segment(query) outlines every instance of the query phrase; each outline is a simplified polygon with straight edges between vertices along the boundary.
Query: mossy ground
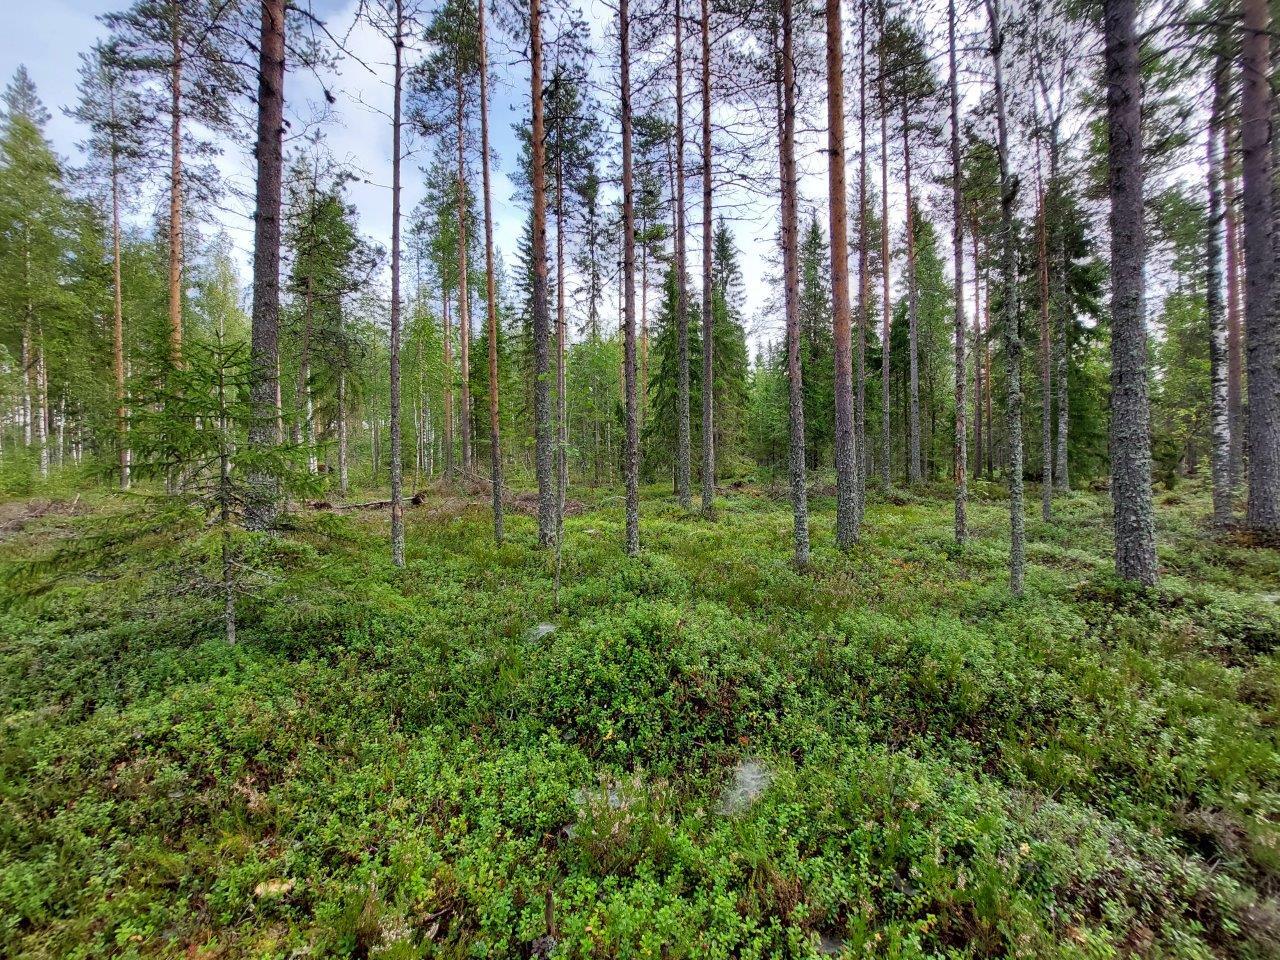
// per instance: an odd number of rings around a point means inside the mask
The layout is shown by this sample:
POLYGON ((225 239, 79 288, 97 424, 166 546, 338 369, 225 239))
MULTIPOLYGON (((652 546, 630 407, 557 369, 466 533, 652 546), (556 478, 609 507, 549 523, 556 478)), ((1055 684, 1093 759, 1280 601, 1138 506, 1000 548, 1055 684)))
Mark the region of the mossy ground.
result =
POLYGON ((796 958, 826 950, 859 957, 1275 957, 1280 950, 1280 773, 1279 554, 1209 530, 1204 492, 1192 487, 1157 496, 1164 578, 1156 591, 1134 591, 1111 579, 1106 501, 1082 491, 1058 498, 1054 524, 1029 520, 1027 596, 1015 601, 1006 590, 1006 504, 996 486, 976 485, 970 545, 956 549, 946 488, 870 504, 864 545, 844 556, 832 547, 833 501, 814 501, 814 569, 803 576, 790 566, 790 507, 758 490, 725 496, 715 522, 681 514, 661 490, 645 492, 640 559, 622 556, 620 498, 585 491, 586 510, 569 519, 558 599, 553 554, 535 549, 532 520, 510 516, 508 544, 494 547, 483 499, 438 494, 408 513, 408 567, 391 568, 380 514, 316 518, 277 542, 249 544, 252 594, 241 601, 239 645, 222 640, 212 547, 157 530, 106 548, 93 539, 137 506, 101 494, 9 530, 0 635, 0 954, 15 957, 525 957, 554 943, 555 957, 796 958), (742 812, 723 814, 717 800, 739 760, 758 760, 773 776, 765 792, 742 812), (87 561, 48 567, 39 561, 79 544, 87 561))

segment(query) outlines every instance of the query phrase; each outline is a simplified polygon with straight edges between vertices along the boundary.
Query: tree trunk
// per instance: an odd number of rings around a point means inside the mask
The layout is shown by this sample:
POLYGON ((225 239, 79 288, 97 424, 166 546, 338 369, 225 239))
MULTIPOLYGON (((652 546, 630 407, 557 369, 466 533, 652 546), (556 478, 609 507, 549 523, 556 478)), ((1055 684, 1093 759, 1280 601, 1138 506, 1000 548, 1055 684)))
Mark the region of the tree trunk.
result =
POLYGON ((638 434, 636 357, 634 194, 632 145, 632 115, 630 81, 630 24, 628 0, 619 0, 620 84, 620 102, 622 149, 624 314, 624 378, 626 434, 623 468, 625 487, 625 548, 628 555, 635 556, 640 551, 638 517, 638 434))
POLYGON ((1002 251, 1001 262, 1001 298, 1007 371, 1007 405, 1011 534, 1010 559, 1010 589, 1015 596, 1022 595, 1024 580, 1024 529, 1021 364, 1022 343, 1016 301, 1016 252, 1014 232, 1014 212, 1017 188, 1009 169, 1009 145, 1003 77, 1003 30, 1000 24, 999 0, 986 0, 992 45, 991 50, 994 72, 994 96, 996 105, 1001 198, 1002 251))
POLYGON ((907 477, 909 486, 921 481, 921 430, 919 384, 918 313, 918 292, 916 274, 916 256, 914 234, 914 217, 912 208, 910 130, 907 99, 904 94, 902 106, 905 206, 905 232, 907 279, 909 347, 909 397, 907 477))
POLYGON ((1038 203, 1039 211, 1037 241, 1037 254, 1039 303, 1039 341, 1040 345, 1042 456, 1041 494, 1042 520, 1047 523, 1052 520, 1053 469, 1052 368, 1049 298, 1049 275, 1046 198, 1043 189, 1039 192, 1038 203))
POLYGON ((390 440, 389 463, 391 510, 391 543, 393 564, 398 567, 405 566, 405 543, 402 486, 401 429, 401 383, 400 364, 401 308, 400 272, 401 264, 400 235, 401 203, 401 147, 404 28, 405 24, 403 0, 395 0, 395 15, 392 130, 392 148, 393 158, 392 181, 390 343, 390 440))
POLYGON ((565 290, 564 186, 563 159, 564 143, 557 143, 556 160, 556 187, 555 210, 556 242, 556 326, 557 351, 556 374, 556 534, 558 551, 563 531, 564 504, 567 496, 567 458, 568 436, 567 387, 567 332, 565 290))
POLYGON ((954 375, 955 429, 953 463, 953 474, 955 486, 954 531, 956 542, 963 545, 967 538, 967 451, 966 396, 967 378, 965 348, 967 330, 963 302, 963 272, 964 260, 963 229, 964 211, 961 184, 961 162, 959 130, 958 79, 956 56, 956 19, 955 0, 948 0, 948 43, 953 209, 954 335, 954 375))
POLYGON ((866 436, 866 334, 869 323, 869 308, 870 286, 867 220, 868 213, 866 152, 867 148, 866 97, 866 4, 859 4, 859 124, 859 281, 854 376, 855 384, 854 445, 857 460, 855 510, 859 529, 865 514, 865 489, 869 451, 866 436))
POLYGON ((857 455, 854 433, 851 315, 848 262, 848 217, 845 160, 843 43, 840 0, 825 0, 826 40, 829 215, 832 297, 834 376, 834 413, 835 421, 834 454, 837 481, 836 508, 836 544, 846 551, 856 545, 859 535, 857 509, 857 455))
POLYGON ((1272 128, 1269 41, 1270 18, 1266 0, 1243 0, 1241 131, 1242 151, 1245 275, 1245 361, 1249 400, 1247 405, 1248 493, 1246 520, 1251 528, 1272 533, 1280 531, 1280 328, 1275 321, 1277 312, 1275 270, 1272 150, 1272 128))
MULTIPOLYGON (((260 24, 256 183, 251 350, 252 379, 250 397, 252 418, 248 437, 249 445, 261 454, 272 446, 276 432, 275 408, 277 384, 282 158, 285 53, 285 0, 262 0, 260 24)), ((279 509, 279 479, 261 470, 250 479, 250 491, 246 505, 246 527, 259 530, 272 526, 279 509)))
MULTIPOLYGON (((888 179, 888 156, 889 148, 884 57, 881 53, 878 60, 877 85, 880 120, 882 210, 881 233, 882 324, 881 382, 882 390, 882 419, 881 442, 882 448, 881 477, 883 490, 886 494, 892 487, 891 465, 892 453, 891 422, 891 394, 890 365, 891 347, 890 262, 888 179)), ((881 7, 879 24, 881 51, 883 51, 884 35, 883 7, 881 7)))
POLYGON ((677 276, 677 330, 678 352, 677 391, 677 442, 675 472, 675 485, 679 504, 686 510, 692 509, 691 488, 690 385, 688 313, 687 307, 685 190, 682 19, 681 0, 674 0, 675 112, 675 162, 674 185, 676 196, 675 224, 677 229, 674 240, 677 276))
POLYGON ((778 85, 780 132, 781 211, 789 393, 789 473, 794 525, 794 554, 796 566, 802 570, 807 569, 810 555, 805 467, 805 436, 799 317, 798 213, 798 182, 795 149, 796 103, 797 99, 793 33, 793 0, 781 0, 782 40, 778 85))
POLYGON ((487 44, 485 18, 485 0, 478 0, 478 26, 482 181, 485 227, 486 283, 488 350, 491 491, 495 542, 501 544, 504 538, 502 457, 501 459, 498 361, 498 325, 490 168, 490 148, 488 118, 487 44))
POLYGON ((337 406, 336 415, 337 421, 339 492, 344 499, 348 494, 349 488, 349 448, 346 387, 346 368, 341 368, 338 373, 337 390, 337 406))
POLYGON ((1232 518, 1232 492, 1230 472, 1230 435, 1227 360, 1228 333, 1221 295, 1222 275, 1222 247, 1219 233, 1223 219, 1221 185, 1223 171, 1218 152, 1218 141, 1226 106, 1225 77, 1229 69, 1227 55, 1220 50, 1215 65, 1214 92, 1207 138, 1207 174, 1208 220, 1206 235, 1206 307, 1210 335, 1209 346, 1211 383, 1210 406, 1211 465, 1214 522, 1220 525, 1229 524, 1232 518))
POLYGON ((538 540, 541 547, 549 547, 555 540, 556 499, 553 481, 553 456, 549 372, 549 319, 546 232, 545 134, 543 96, 543 58, 541 28, 541 0, 530 0, 531 126, 531 182, 533 205, 532 257, 534 262, 533 291, 535 458, 538 489, 538 540))
MULTIPOLYGON (((119 482, 121 490, 129 490, 131 482, 131 453, 128 437, 129 430, 124 353, 124 334, 122 300, 120 191, 116 155, 113 147, 111 162, 113 308, 113 367, 118 443, 119 482)), ((112 104, 114 121, 114 97, 112 104)))
POLYGON ((1111 243, 1112 264, 1111 413, 1110 445, 1117 573, 1124 578, 1152 586, 1158 579, 1151 483, 1151 465, 1146 361, 1147 357, 1143 271, 1145 254, 1139 44, 1136 32, 1137 0, 1105 0, 1104 10, 1111 243))
POLYGON ((464 108, 462 78, 460 74, 457 79, 457 114, 456 118, 457 186, 459 295, 458 322, 460 337, 460 363, 461 369, 460 392, 461 412, 460 419, 463 473, 470 474, 472 467, 472 446, 470 380, 470 344, 469 291, 467 248, 467 210, 466 197, 464 108))
POLYGON ((453 339, 448 291, 442 287, 442 332, 444 373, 443 378, 443 414, 444 420, 442 441, 444 445, 445 482, 452 483, 456 480, 454 454, 455 450, 454 433, 454 395, 453 390, 455 373, 452 344, 453 339))
POLYGON ((709 26, 710 12, 709 0, 701 0, 702 88, 702 209, 703 231, 702 270, 703 301, 702 306, 703 373, 702 384, 702 462, 701 486, 703 515, 708 518, 714 517, 715 497, 714 366, 714 335, 712 269, 712 151, 711 128, 711 51, 709 26))
POLYGON ((1243 476, 1243 451, 1244 423, 1242 382, 1243 370, 1243 326, 1241 304, 1240 252, 1235 165, 1233 161, 1231 117, 1224 116, 1222 135, 1222 147, 1224 171, 1224 201, 1225 211, 1228 354, 1227 358, 1230 449, 1229 466, 1232 491, 1239 487, 1243 476))
MULTIPOLYGON (((169 245, 168 284, 169 306, 169 335, 170 361, 175 369, 182 365, 183 320, 182 311, 182 280, 183 264, 182 207, 183 173, 181 148, 182 126, 182 61, 180 16, 182 8, 181 0, 171 0, 170 129, 170 182, 168 238, 169 245)), ((264 39, 267 10, 273 4, 263 3, 264 39)), ((259 112, 259 134, 261 139, 261 121, 262 109, 260 105, 259 112)), ((264 59, 259 69, 265 66, 265 51, 261 55, 264 59)), ((281 37, 284 29, 283 22, 280 27, 281 37)), ((263 82, 260 78, 260 92, 263 82)))

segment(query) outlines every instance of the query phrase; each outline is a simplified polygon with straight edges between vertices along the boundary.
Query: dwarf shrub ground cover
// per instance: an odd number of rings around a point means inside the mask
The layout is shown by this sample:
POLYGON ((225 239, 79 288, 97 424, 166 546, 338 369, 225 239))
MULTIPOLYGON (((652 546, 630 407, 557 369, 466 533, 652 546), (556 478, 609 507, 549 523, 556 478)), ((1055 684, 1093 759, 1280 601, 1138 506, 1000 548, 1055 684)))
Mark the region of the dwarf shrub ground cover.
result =
POLYGON ((242 602, 239 646, 221 641, 216 594, 190 586, 214 560, 198 546, 156 533, 113 553, 111 563, 54 574, 36 562, 125 507, 105 500, 88 515, 32 525, 5 544, 6 589, 0 619, 0 954, 16 957, 524 957, 551 949, 556 957, 996 957, 1274 957, 1280 949, 1280 773, 1277 740, 1280 556, 1205 529, 1206 499, 1186 486, 1159 512, 1164 580, 1154 592, 1135 591, 1110 578, 1105 503, 1085 492, 1060 497, 1055 524, 1030 521, 1028 596, 1014 602, 1005 588, 1005 503, 993 498, 973 504, 974 542, 960 550, 950 543, 950 503, 924 495, 870 507, 864 544, 847 556, 833 550, 831 501, 814 504, 814 571, 803 577, 788 565, 788 506, 747 492, 728 498, 717 522, 682 515, 656 491, 643 502, 643 556, 623 557, 621 505, 608 499, 569 519, 558 606, 552 557, 535 550, 533 522, 512 516, 507 546, 493 546, 484 506, 409 510, 408 568, 389 566, 383 516, 342 517, 255 547, 257 580, 242 602), (727 815, 718 798, 747 759, 769 770, 768 787, 742 811, 727 815))

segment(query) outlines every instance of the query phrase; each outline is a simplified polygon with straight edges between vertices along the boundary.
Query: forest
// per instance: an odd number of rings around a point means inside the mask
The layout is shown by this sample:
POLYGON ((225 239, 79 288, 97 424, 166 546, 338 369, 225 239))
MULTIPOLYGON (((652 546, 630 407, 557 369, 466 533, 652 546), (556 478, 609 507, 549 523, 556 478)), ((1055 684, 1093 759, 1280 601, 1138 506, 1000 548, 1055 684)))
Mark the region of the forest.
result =
POLYGON ((74 0, 12 9, 0 54, 0 386, 0 957, 53 958, 1151 958, 1268 960, 1280 944, 1280 4, 1246 0, 74 0))

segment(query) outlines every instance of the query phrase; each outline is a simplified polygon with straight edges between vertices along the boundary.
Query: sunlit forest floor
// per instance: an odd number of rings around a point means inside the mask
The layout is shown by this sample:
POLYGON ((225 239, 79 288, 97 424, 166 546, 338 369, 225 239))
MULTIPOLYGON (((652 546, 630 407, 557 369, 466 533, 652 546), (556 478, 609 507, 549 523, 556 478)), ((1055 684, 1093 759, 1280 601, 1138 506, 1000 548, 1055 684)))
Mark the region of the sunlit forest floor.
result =
POLYGON ((1157 493, 1163 583, 1149 594, 1122 587, 1111 577, 1106 499, 1083 491, 1057 498, 1055 523, 1039 522, 1035 488, 1029 489, 1027 596, 1013 601, 1006 588, 1007 506, 997 485, 976 485, 971 545, 955 548, 948 488, 870 503, 864 545, 846 557, 832 547, 833 500, 814 500, 814 570, 803 576, 790 566, 790 506, 754 486, 726 495, 716 522, 682 514, 664 489, 644 492, 641 558, 623 556, 619 491, 573 490, 585 508, 568 519, 558 597, 553 552, 535 550, 533 519, 511 515, 508 544, 495 548, 483 496, 437 491, 408 511, 408 568, 390 566, 385 511, 302 513, 295 530, 246 556, 238 645, 225 644, 211 546, 144 525, 122 538, 140 503, 98 493, 0 505, 4 584, 0 621, 0 955, 8 957, 582 957, 1023 956, 1276 957, 1280 951, 1280 654, 1280 553, 1207 528, 1208 498, 1193 484, 1157 493))

